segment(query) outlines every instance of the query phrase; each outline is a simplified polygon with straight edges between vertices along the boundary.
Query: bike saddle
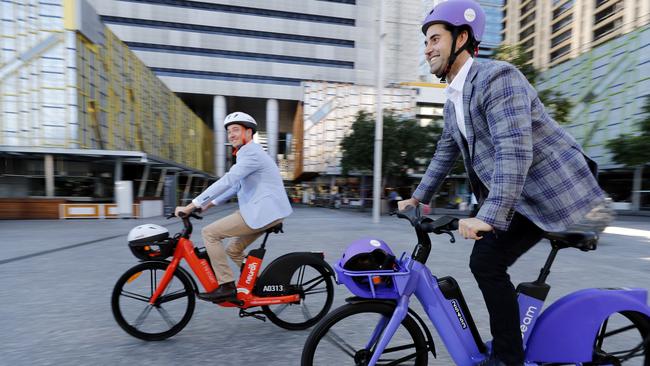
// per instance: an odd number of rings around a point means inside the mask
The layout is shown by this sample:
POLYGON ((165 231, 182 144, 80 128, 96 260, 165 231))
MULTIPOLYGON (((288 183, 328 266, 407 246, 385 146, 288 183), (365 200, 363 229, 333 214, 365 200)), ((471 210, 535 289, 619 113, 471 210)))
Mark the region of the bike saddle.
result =
POLYGON ((544 234, 544 238, 549 239, 553 245, 561 249, 569 247, 573 247, 585 251, 596 250, 598 239, 599 239, 598 234, 594 232, 574 231, 565 231, 563 232, 548 232, 544 234))
POLYGON ((267 231, 264 232, 269 233, 278 233, 283 232, 283 225, 284 224, 280 223, 276 225, 265 230, 267 231))

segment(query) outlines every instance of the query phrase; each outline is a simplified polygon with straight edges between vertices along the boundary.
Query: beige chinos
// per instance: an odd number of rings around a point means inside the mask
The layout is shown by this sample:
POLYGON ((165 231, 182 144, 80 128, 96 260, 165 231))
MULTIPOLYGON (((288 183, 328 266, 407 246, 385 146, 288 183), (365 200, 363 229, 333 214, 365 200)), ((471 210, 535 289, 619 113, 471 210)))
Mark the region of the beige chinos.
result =
POLYGON ((208 254, 211 260, 212 267, 219 284, 230 282, 234 280, 233 272, 227 261, 226 254, 233 260, 238 267, 241 267, 244 257, 244 250, 251 244, 269 228, 281 223, 283 219, 279 219, 259 229, 251 229, 245 222, 239 211, 237 211, 232 214, 214 222, 202 229, 202 234, 208 254), (223 240, 227 238, 233 238, 228 247, 224 250, 223 240))

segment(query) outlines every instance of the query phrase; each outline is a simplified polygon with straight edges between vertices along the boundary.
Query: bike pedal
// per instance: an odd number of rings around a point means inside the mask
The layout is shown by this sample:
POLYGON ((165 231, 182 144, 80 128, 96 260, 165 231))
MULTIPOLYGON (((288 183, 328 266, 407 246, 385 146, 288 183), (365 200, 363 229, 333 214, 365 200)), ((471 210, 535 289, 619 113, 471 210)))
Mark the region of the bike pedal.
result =
POLYGON ((249 317, 253 317, 256 319, 266 322, 266 318, 264 316, 258 315, 257 314, 261 312, 248 312, 242 309, 241 308, 239 312, 239 316, 240 318, 249 317))

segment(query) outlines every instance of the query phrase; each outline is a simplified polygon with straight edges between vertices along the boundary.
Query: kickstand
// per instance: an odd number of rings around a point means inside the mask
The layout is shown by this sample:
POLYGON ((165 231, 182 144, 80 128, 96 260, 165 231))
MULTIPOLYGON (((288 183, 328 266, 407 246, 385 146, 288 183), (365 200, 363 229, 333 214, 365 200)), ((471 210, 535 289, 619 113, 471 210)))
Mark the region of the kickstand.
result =
POLYGON ((239 313, 239 317, 241 318, 248 317, 253 317, 264 322, 266 321, 266 318, 263 316, 257 314, 263 314, 263 312, 262 311, 258 311, 248 312, 243 309, 240 309, 239 313))

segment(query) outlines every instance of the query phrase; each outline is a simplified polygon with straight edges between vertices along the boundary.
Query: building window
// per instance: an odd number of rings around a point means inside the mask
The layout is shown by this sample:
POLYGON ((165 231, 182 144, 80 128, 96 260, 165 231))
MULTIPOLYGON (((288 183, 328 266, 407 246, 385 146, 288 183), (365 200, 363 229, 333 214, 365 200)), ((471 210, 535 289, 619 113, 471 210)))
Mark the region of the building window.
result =
POLYGON ((551 48, 555 47, 556 46, 566 40, 566 39, 570 38, 572 33, 571 29, 568 30, 553 38, 551 42, 551 48))
POLYGON ((570 44, 568 44, 556 50, 551 53, 551 62, 565 55, 569 52, 571 48, 570 44))
POLYGON ((554 24, 553 23, 552 29, 552 33, 554 33, 556 32, 565 26, 571 23, 573 19, 573 15, 571 13, 570 15, 566 17, 554 24))
POLYGON ((574 0, 570 0, 572 1, 568 1, 553 11, 553 19, 555 19, 557 18, 564 13, 572 8, 574 3, 574 0))
POLYGON ((595 6, 597 8, 604 4, 605 3, 609 1, 610 0, 597 0, 595 6))
POLYGON ((594 19, 594 23, 597 24, 606 19, 612 16, 617 14, 623 7, 623 3, 620 1, 610 6, 609 6, 595 14, 594 19))
POLYGON ((258 31, 228 27, 221 27, 160 21, 110 16, 100 16, 101 20, 105 23, 110 24, 119 24, 152 28, 182 30, 187 31, 241 37, 245 37, 277 40, 316 44, 324 44, 342 47, 354 48, 355 44, 354 40, 348 40, 290 34, 272 32, 258 31))
POLYGON ((535 39, 534 37, 522 43, 521 44, 521 48, 524 50, 526 50, 534 45, 534 41, 535 39))
POLYGON ((522 19, 520 23, 520 28, 523 28, 535 19, 536 12, 532 12, 532 13, 522 19))
POLYGON ((525 39, 525 38, 534 33, 535 29, 535 25, 534 24, 522 32, 520 33, 519 38, 521 40, 525 39))
POLYGON ((622 18, 621 20, 620 18, 615 21, 608 24, 594 31, 594 41, 595 41, 615 31, 621 27, 622 25, 622 18))
POLYGON ((355 19, 302 13, 281 11, 261 8, 257 8, 222 4, 214 4, 205 2, 173 0, 123 0, 123 1, 171 6, 222 12, 251 15, 256 16, 271 17, 283 19, 288 19, 308 21, 355 26, 355 19))
POLYGON ((536 6, 536 1, 532 1, 528 3, 521 9, 520 16, 522 16, 532 9, 536 6))

